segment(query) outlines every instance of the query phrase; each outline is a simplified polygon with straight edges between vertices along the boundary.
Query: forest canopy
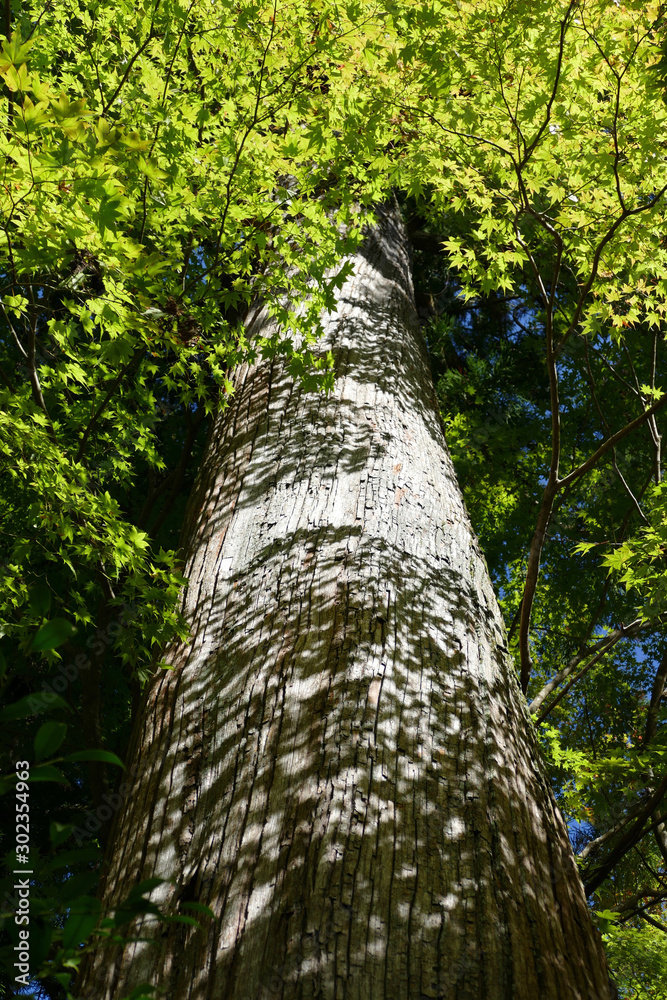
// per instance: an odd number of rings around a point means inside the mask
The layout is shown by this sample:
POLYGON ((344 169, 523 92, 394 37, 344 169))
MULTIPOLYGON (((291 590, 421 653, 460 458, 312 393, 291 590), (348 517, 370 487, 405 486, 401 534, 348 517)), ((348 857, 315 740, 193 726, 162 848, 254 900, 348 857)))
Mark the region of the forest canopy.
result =
MULTIPOLYGON (((183 581, 179 531, 211 415, 226 404, 239 362, 282 354, 302 391, 327 393, 336 377, 332 356, 318 347, 322 319, 379 204, 397 196, 411 237, 416 297, 450 450, 504 612, 511 648, 593 911, 597 912, 622 997, 667 997, 667 718, 664 695, 667 678, 667 492, 662 475, 667 287, 666 16, 660 3, 612 0, 274 4, 85 0, 14 4, 5 1, 2 52, 0 228, 0 651, 7 802, 17 790, 13 761, 31 760, 32 963, 44 997, 69 997, 82 952, 125 930, 132 916, 148 906, 145 886, 129 887, 127 904, 113 915, 101 914, 95 896, 109 826, 126 780, 122 762, 143 689, 170 640, 188 635, 178 604, 183 581), (280 335, 252 339, 243 323, 250 303, 261 299, 279 323, 280 335)), ((3 837, 3 956, 12 967, 14 848, 11 833, 3 837)))

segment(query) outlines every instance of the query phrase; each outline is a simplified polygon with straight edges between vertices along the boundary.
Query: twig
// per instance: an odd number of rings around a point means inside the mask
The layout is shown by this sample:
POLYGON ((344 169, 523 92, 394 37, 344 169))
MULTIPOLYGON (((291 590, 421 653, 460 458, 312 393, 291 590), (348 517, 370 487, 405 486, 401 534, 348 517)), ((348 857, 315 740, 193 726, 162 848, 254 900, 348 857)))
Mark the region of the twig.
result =
MULTIPOLYGON (((611 436, 611 429, 603 413, 597 394, 594 376, 591 368, 588 342, 584 337, 585 358, 589 384, 593 400, 601 421, 608 436, 611 436)), ((638 501, 625 479, 618 466, 617 459, 616 448, 612 447, 612 464, 615 472, 634 506, 641 520, 647 525, 649 524, 648 520, 644 514, 638 501)))
POLYGON ((111 98, 105 104, 96 61, 94 62, 100 91, 102 98, 102 104, 101 115, 104 116, 109 109, 114 103, 127 80, 134 64, 155 36, 155 17, 158 12, 161 0, 157 0, 151 18, 150 26, 148 34, 145 40, 139 48, 128 61, 125 72, 111 98))
POLYGON ((77 462, 81 461, 85 452, 88 440, 93 429, 115 393, 126 376, 141 355, 141 350, 138 350, 121 370, 115 379, 98 408, 92 415, 89 422, 84 431, 75 460, 77 462))
POLYGON ((136 52, 132 55, 128 61, 125 72, 118 85, 110 98, 103 106, 101 110, 101 115, 104 116, 116 100, 122 88, 126 82, 133 67, 135 62, 144 51, 154 36, 152 28, 145 40, 136 52))
MULTIPOLYGON (((605 860, 592 874, 585 884, 584 888, 587 896, 592 894, 605 880, 621 859, 649 832, 658 824, 655 823, 648 827, 644 826, 646 819, 651 817, 664 797, 667 787, 667 775, 661 781, 654 792, 649 798, 634 824, 609 854, 605 860)), ((661 817, 663 822, 665 817, 661 817)))
POLYGON ((619 628, 601 638, 594 646, 576 654, 561 671, 548 681, 534 699, 529 703, 529 711, 531 715, 535 715, 551 692, 564 680, 569 677, 586 656, 593 654, 605 653, 615 646, 620 640, 630 634, 634 634, 630 630, 636 631, 642 619, 636 619, 631 625, 619 628))
MULTIPOLYGON (((655 449, 655 479, 657 485, 661 482, 661 436, 658 429, 655 416, 652 416, 649 422, 649 426, 655 449)), ((650 387, 655 391, 655 383, 657 360, 658 331, 654 331, 653 336, 653 342, 650 387)))
POLYGON ((593 840, 589 841, 577 856, 579 860, 584 860, 626 826, 642 809, 643 803, 639 803, 634 809, 630 811, 620 820, 616 824, 603 834, 593 840))
POLYGON ((641 627, 641 619, 638 619, 630 625, 618 630, 613 634, 614 638, 591 659, 585 665, 560 691, 548 707, 540 714, 536 720, 536 724, 539 724, 545 720, 575 684, 601 659, 614 647, 619 640, 627 635, 634 635, 641 627))
POLYGON ((523 157, 518 166, 519 170, 523 169, 546 129, 551 119, 551 111, 556 98, 562 69, 565 40, 568 23, 575 9, 578 5, 578 0, 571 0, 560 26, 559 45, 555 77, 551 92, 546 107, 546 112, 544 120, 533 140, 526 149, 523 157))
POLYGON ((646 889, 634 894, 621 902, 609 908, 616 912, 622 912, 623 910, 635 908, 637 903, 648 897, 652 897, 653 902, 649 905, 654 905, 662 899, 667 897, 667 889, 659 890, 646 889))
POLYGON ((563 488, 583 475, 596 465, 600 458, 622 440, 647 421, 654 414, 660 411, 667 403, 667 393, 647 409, 643 413, 602 443, 592 456, 560 481, 559 487, 563 488))
POLYGON ((42 392, 39 377, 36 366, 36 320, 34 312, 30 316, 28 326, 29 335, 28 339, 27 362, 32 395, 34 401, 46 416, 50 425, 51 422, 47 407, 42 392))
MULTIPOLYGON (((519 623, 519 643, 521 670, 521 684, 524 695, 528 688, 532 667, 532 659, 530 653, 530 624, 542 553, 547 535, 547 531, 559 485, 559 470, 561 438, 559 393, 553 327, 554 304, 563 247, 562 240, 547 220, 539 219, 555 239, 557 250, 556 262, 549 292, 545 288, 537 263, 529 249, 523 241, 518 229, 518 219, 515 219, 515 235, 527 254, 540 289, 546 311, 546 360, 550 392, 551 426, 551 457, 549 475, 543 496, 529 553, 519 623)), ((527 196, 524 191, 522 195, 527 205, 527 196)))

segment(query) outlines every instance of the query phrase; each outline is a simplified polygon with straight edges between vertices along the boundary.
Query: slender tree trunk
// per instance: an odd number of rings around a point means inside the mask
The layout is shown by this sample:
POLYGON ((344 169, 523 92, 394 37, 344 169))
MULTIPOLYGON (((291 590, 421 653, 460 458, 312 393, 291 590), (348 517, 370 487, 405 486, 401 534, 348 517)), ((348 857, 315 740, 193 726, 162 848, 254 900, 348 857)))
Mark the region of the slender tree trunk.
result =
POLYGON ((154 890, 152 898, 175 914, 186 900, 208 904, 217 916, 206 931, 145 919, 140 933, 161 945, 139 942, 97 954, 82 976, 83 996, 120 1000, 140 981, 159 984, 168 1000, 426 1000, 609 1000, 610 990, 601 943, 591 923, 565 829, 539 765, 534 735, 506 648, 502 621, 446 450, 429 368, 417 323, 405 239, 398 215, 392 209, 371 234, 327 324, 327 339, 335 354, 337 381, 331 396, 301 393, 276 361, 242 369, 233 402, 214 427, 190 508, 186 608, 194 630, 191 644, 171 652, 172 671, 160 673, 150 689, 134 743, 135 788, 116 824, 105 901, 114 907, 138 881, 157 875, 176 880, 154 890))

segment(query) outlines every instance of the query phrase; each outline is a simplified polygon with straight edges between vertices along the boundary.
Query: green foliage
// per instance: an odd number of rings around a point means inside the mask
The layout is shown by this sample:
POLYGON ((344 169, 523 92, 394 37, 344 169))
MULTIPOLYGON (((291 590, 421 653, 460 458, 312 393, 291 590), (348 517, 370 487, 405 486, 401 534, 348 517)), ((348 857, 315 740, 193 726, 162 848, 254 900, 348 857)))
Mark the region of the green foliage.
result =
POLYGON ((655 144, 667 112, 648 68, 656 61, 655 41, 660 12, 657 3, 616 5, 592 0, 585 3, 527 4, 487 3, 429 4, 390 8, 401 19, 405 40, 399 55, 410 67, 410 87, 402 104, 402 114, 419 133, 419 144, 404 143, 401 176, 428 187, 429 211, 465 216, 460 232, 453 232, 443 241, 451 262, 460 272, 464 297, 518 288, 527 270, 541 273, 546 291, 562 270, 582 288, 557 322, 563 334, 579 306, 578 327, 589 337, 608 327, 615 334, 633 323, 657 324, 665 309, 662 197, 667 181, 667 167, 655 144))
POLYGON ((645 925, 641 928, 636 928, 616 925, 611 927, 605 936, 605 944, 609 960, 614 971, 619 990, 619 996, 624 1000, 664 1000, 667 996, 667 937, 659 929, 645 925))
POLYGON ((627 738, 625 745, 619 743, 611 733, 605 734, 606 738, 601 740, 594 753, 572 746, 564 745, 562 734, 557 727, 542 723, 541 738, 546 762, 559 781, 561 802, 568 816, 579 822, 588 822, 599 817, 599 805, 597 810, 590 805, 611 796, 626 797, 634 796, 643 785, 647 772, 653 769, 657 772, 664 771, 667 754, 667 748, 663 745, 652 746, 644 750, 627 738))
MULTIPOLYGON (((614 907, 648 885, 658 890, 665 882, 665 861, 647 816, 638 842, 607 870, 604 866, 664 774, 665 712, 656 667, 664 655, 663 486, 659 482, 664 380, 666 163, 660 123, 665 122, 663 9, 652 2, 531 4, 513 3, 392 5, 398 36, 395 59, 405 66, 405 86, 395 104, 396 180, 408 194, 413 229, 445 249, 441 257, 417 250, 414 274, 450 449, 505 612, 512 651, 531 667, 528 695, 536 718, 549 720, 539 731, 552 783, 579 852, 593 838, 606 837, 580 860, 585 881, 604 868, 608 876, 596 890, 600 905, 614 907), (521 605, 532 600, 525 654, 520 650, 521 605), (535 541, 539 513, 545 513, 544 535, 535 541), (531 591, 526 576, 532 558, 536 583, 531 591)), ((626 961, 609 946, 613 967, 626 961)), ((631 983, 630 971, 619 971, 619 981, 631 983)), ((661 918, 659 899, 650 911, 661 918)))
MULTIPOLYGON (((5 705, 0 716, 12 757, 32 762, 35 937, 40 972, 53 996, 66 997, 82 953, 121 931, 138 912, 159 915, 147 897, 154 886, 136 886, 115 915, 101 915, 94 897, 107 826, 97 820, 100 792, 115 794, 111 766, 120 764, 141 690, 167 644, 188 640, 178 603, 184 583, 178 536, 208 417, 226 404, 238 363, 281 354, 305 390, 331 388, 333 359, 317 347, 322 310, 331 306, 372 204, 398 188, 410 221, 443 248, 440 254, 415 249, 415 279, 450 448, 501 599, 515 653, 532 536, 549 482, 554 484, 528 635, 536 716, 550 719, 540 732, 555 791, 566 813, 603 835, 629 815, 664 770, 664 710, 657 711, 655 733, 646 739, 655 669, 664 641, 664 490, 659 475, 665 357, 666 247, 662 8, 650 1, 498 2, 281 5, 59 0, 49 7, 23 3, 0 55, 3 174, 0 195, 0 677, 5 705), (276 322, 273 335, 253 338, 245 322, 250 304, 262 302, 276 322)), ((660 945, 650 930, 610 928, 608 950, 627 995, 659 997, 660 945)), ((612 907, 646 885, 646 870, 664 873, 664 860, 648 835, 597 890, 601 906, 612 907)))
MULTIPOLYGON (((331 388, 332 358, 317 347, 321 313, 346 275, 342 260, 360 241, 361 202, 381 197, 388 180, 362 154, 377 141, 368 133, 359 66, 366 66, 362 39, 346 15, 325 4, 272 10, 252 2, 219 8, 206 3, 78 3, 62 0, 50 7, 22 4, 0 57, 3 174, 0 195, 0 613, 5 735, 10 757, 31 760, 31 860, 35 873, 30 959, 53 995, 65 997, 82 954, 109 933, 148 905, 134 896, 119 918, 101 918, 94 896, 116 788, 112 765, 121 763, 139 693, 167 644, 188 638, 179 608, 183 579, 177 550, 180 522, 207 421, 233 391, 232 372, 240 362, 281 354, 306 391, 331 388), (263 302, 276 321, 275 335, 251 338, 243 322, 251 302, 263 302)), ((16 778, 2 778, 2 791, 12 792, 16 778)), ((169 917, 195 923, 195 913, 169 917)))
POLYGON ((634 596, 639 598, 638 613, 647 621, 654 620, 667 610, 667 575, 665 571, 665 554, 667 550, 667 491, 665 482, 655 485, 647 497, 646 511, 648 523, 632 538, 625 541, 604 556, 603 563, 634 596))
POLYGON ((211 412, 220 393, 232 391, 228 375, 240 359, 282 351, 308 387, 331 385, 330 359, 312 353, 321 311, 342 275, 327 274, 355 239, 351 184, 326 193, 333 172, 348 170, 348 153, 337 156, 330 132, 341 109, 310 81, 342 53, 324 15, 274 21, 253 7, 219 16, 203 6, 97 5, 88 12, 64 2, 29 43, 22 43, 19 23, 0 72, 12 95, 4 142, 6 160, 0 210, 0 267, 5 335, 1 347, 3 378, 0 446, 6 472, 2 503, 9 547, 3 569, 4 615, 18 643, 35 622, 21 610, 31 582, 48 587, 50 563, 74 621, 89 625, 100 596, 116 608, 131 600, 140 608, 122 654, 133 665, 150 660, 152 647, 184 632, 176 608, 181 583, 173 551, 155 551, 123 501, 147 470, 160 476, 167 470, 158 428, 160 408, 170 407, 192 416, 211 412), (240 318, 252 298, 262 298, 281 323, 281 334, 250 345, 240 318), (326 136, 317 116, 329 118, 326 136))

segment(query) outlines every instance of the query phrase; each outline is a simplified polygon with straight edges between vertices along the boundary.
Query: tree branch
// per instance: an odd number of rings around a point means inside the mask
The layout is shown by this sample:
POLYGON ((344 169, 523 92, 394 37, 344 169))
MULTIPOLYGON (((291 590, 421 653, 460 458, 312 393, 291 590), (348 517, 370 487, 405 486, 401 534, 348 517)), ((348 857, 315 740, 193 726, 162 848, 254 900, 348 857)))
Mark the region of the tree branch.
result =
POLYGON ((627 635, 634 635, 641 627, 641 619, 637 619, 630 625, 618 630, 613 634, 614 638, 591 659, 559 692, 551 704, 540 714, 536 720, 536 724, 543 722, 569 691, 602 657, 614 647, 619 640, 627 635))
POLYGON ((590 275, 583 287, 578 299, 572 319, 566 331, 557 346, 556 353, 559 354, 567 341, 578 325, 586 299, 592 287, 598 272, 602 252, 615 234, 617 230, 626 219, 642 212, 651 210, 663 196, 667 190, 667 184, 647 203, 641 205, 634 209, 623 210, 619 216, 613 223, 598 244, 594 252, 590 275))
POLYGON ((551 111, 556 98, 562 69, 565 39, 568 23, 579 0, 571 0, 560 26, 559 46, 554 84, 546 106, 546 112, 544 121, 532 141, 525 150, 524 155, 518 166, 519 170, 523 169, 548 125, 551 119, 551 111))
POLYGON ((635 808, 631 810, 624 816, 616 824, 603 834, 593 840, 589 841, 577 856, 579 860, 585 860, 589 855, 595 851, 619 832, 641 811, 643 803, 639 803, 635 808))
MULTIPOLYGON (((583 651, 574 656, 563 669, 547 682, 538 694, 529 704, 529 711, 531 715, 535 715, 551 692, 564 680, 569 677, 583 659, 590 654, 595 654, 595 660, 590 662, 577 677, 581 676, 599 659, 599 655, 606 653, 616 645, 618 641, 630 634, 634 634, 638 630, 641 619, 637 619, 628 626, 624 626, 608 634, 598 641, 594 646, 583 651)), ((549 708, 550 712, 554 705, 549 708)))
POLYGON ((154 36, 152 28, 145 40, 128 61, 125 72, 118 85, 110 98, 103 106, 101 110, 102 117, 106 114, 109 109, 114 103, 127 80, 135 62, 144 51, 154 36))
MULTIPOLYGON (((585 884, 584 889, 587 896, 591 895, 605 880, 619 862, 640 840, 658 824, 655 823, 648 827, 644 825, 647 819, 652 816, 667 792, 667 775, 662 778, 654 793, 648 799, 631 829, 625 834, 603 862, 592 874, 585 884)), ((658 822, 664 821, 664 816, 658 822)))
MULTIPOLYGON (((28 349, 26 353, 26 357, 32 396, 33 400, 43 412, 51 425, 51 420, 42 392, 36 365, 36 320, 33 312, 29 319, 28 326, 28 349)), ((51 433, 53 433, 52 426, 51 433)))
POLYGON ((667 934, 667 926, 661 923, 656 919, 643 910, 639 908, 634 915, 638 916, 662 932, 667 934))
POLYGON ((77 462, 81 461, 85 452, 88 440, 94 427, 124 379, 141 355, 141 351, 139 349, 126 364, 115 379, 98 408, 92 415, 89 422, 84 431, 75 460, 77 462))
POLYGON ((594 454, 576 469, 559 481, 558 488, 563 488, 583 475, 596 465, 600 458, 613 448, 622 440, 647 421, 651 416, 664 408, 667 403, 667 392, 664 396, 632 421, 601 444, 594 454))
POLYGON ((545 489, 529 554, 521 608, 519 631, 519 640, 521 671, 521 687, 525 696, 529 684, 532 666, 529 643, 530 622, 539 573, 541 557, 558 487, 556 483, 550 481, 545 489))
POLYGON ((651 897, 653 900, 652 906, 667 896, 667 889, 663 890, 657 890, 645 889, 610 907, 611 911, 620 912, 629 909, 634 909, 638 903, 647 897, 651 897))
MULTIPOLYGON (((607 435, 611 436, 611 429, 605 417, 598 399, 595 382, 590 362, 590 353, 587 338, 583 338, 584 344, 587 374, 592 397, 599 416, 607 435)), ((617 459, 616 448, 612 447, 612 464, 616 474, 644 524, 648 525, 648 520, 644 514, 638 501, 625 479, 618 466, 617 459)))

